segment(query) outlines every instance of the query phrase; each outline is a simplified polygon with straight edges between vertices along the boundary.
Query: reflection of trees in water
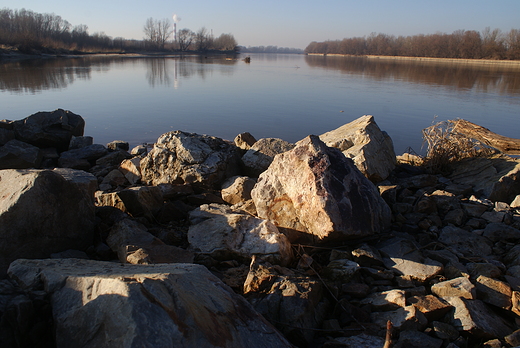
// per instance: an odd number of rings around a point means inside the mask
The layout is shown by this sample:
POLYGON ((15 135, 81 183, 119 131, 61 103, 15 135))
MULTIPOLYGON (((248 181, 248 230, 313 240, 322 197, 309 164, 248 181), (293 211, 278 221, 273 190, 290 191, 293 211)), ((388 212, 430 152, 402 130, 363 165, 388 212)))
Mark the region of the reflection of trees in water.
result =
POLYGON ((151 87, 158 85, 165 85, 170 86, 173 76, 174 88, 178 88, 178 82, 180 78, 188 78, 192 76, 197 76, 204 80, 216 71, 223 75, 230 76, 234 73, 234 66, 237 62, 237 59, 214 56, 191 56, 193 57, 171 58, 150 58, 146 60, 147 70, 147 79, 151 87))
POLYGON ((54 89, 58 89, 66 87, 77 79, 83 80, 87 80, 91 78, 91 65, 88 61, 81 59, 54 59, 50 60, 40 59, 38 60, 27 60, 8 62, 0 65, 0 90, 7 90, 16 93, 37 93, 43 90, 54 89))
MULTIPOLYGON (((146 75, 148 82, 151 87, 155 87, 157 85, 164 85, 169 86, 171 83, 171 79, 167 67, 167 62, 166 58, 156 58, 152 59, 147 59, 146 61, 147 71, 146 75)), ((175 68, 175 62, 174 65, 175 68)), ((176 78, 176 76, 173 77, 176 78)))
POLYGON ((485 66, 473 64, 465 64, 445 62, 435 62, 371 59, 360 57, 339 57, 305 56, 306 63, 311 67, 339 70, 345 73, 367 76, 377 80, 393 79, 416 83, 431 85, 437 85, 466 90, 474 89, 484 92, 493 92, 510 95, 518 95, 520 91, 520 69, 494 65, 485 66))

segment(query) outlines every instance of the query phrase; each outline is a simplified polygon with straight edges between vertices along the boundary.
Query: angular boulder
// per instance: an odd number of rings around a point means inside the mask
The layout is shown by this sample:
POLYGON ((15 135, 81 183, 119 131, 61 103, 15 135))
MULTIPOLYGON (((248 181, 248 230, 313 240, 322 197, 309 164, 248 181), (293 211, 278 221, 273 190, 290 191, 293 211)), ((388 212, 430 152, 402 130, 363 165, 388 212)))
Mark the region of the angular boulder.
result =
POLYGON ((23 170, 8 170, 0 170, 0 202, 0 274, 4 274, 10 262, 18 258, 46 258, 51 254, 69 249, 84 250, 93 243, 95 222, 95 209, 93 199, 93 190, 97 185, 97 179, 92 175, 83 171, 63 170, 58 171, 29 169, 23 170))
POLYGON ((251 191, 256 183, 256 180, 245 176, 235 176, 225 181, 222 186, 221 195, 223 200, 231 205, 247 201, 251 199, 251 191))
POLYGON ((195 187, 206 189, 210 188, 218 189, 225 179, 238 174, 238 168, 239 156, 237 147, 219 138, 206 135, 201 135, 179 131, 173 131, 160 136, 151 151, 140 162, 142 182, 148 185, 157 185, 165 183, 176 184, 191 184, 195 187))
POLYGON ((85 122, 82 117, 69 111, 60 109, 50 112, 39 112, 25 118, 25 119, 13 122, 13 126, 15 133, 16 139, 33 145, 41 148, 50 147, 56 148, 60 151, 64 151, 68 149, 72 136, 83 136, 85 122))
POLYGON ((257 177, 268 168, 276 155, 287 151, 294 148, 294 144, 285 141, 277 138, 263 138, 255 142, 251 147, 242 157, 242 161, 244 165, 246 174, 252 177, 257 177))
POLYGON ((296 148, 276 156, 268 170, 261 174, 257 183, 251 193, 259 217, 272 221, 287 234, 303 234, 317 241, 348 239, 354 237, 360 237, 383 231, 389 226, 391 215, 390 209, 380 195, 376 187, 357 169, 352 160, 347 158, 337 149, 328 147, 316 136, 310 136, 296 143, 296 148))
POLYGON ((520 159, 510 157, 505 155, 492 158, 470 158, 463 160, 457 164, 454 171, 449 177, 454 183, 471 185, 474 191, 480 193, 481 198, 486 198, 493 201, 507 202, 508 203, 513 201, 520 190, 520 159))
POLYGON ((130 214, 135 217, 145 216, 148 220, 153 221, 155 216, 163 206, 164 202, 161 189, 156 186, 134 186, 117 192, 105 193, 100 193, 96 195, 98 205, 103 206, 112 206, 130 214))
POLYGON ((373 182, 378 182, 386 179, 394 168, 396 163, 396 156, 394 151, 393 142, 386 132, 380 130, 372 115, 365 115, 336 129, 318 136, 327 146, 339 148, 346 157, 353 159, 355 164, 362 173, 373 182))
POLYGON ((286 236, 279 232, 275 225, 266 220, 257 218, 245 213, 234 211, 226 205, 212 204, 205 204, 194 210, 190 214, 191 225, 188 232, 188 240, 192 249, 205 254, 210 254, 215 258, 229 259, 230 256, 236 256, 248 259, 255 255, 261 258, 266 259, 274 263, 286 264, 290 262, 292 258, 291 246, 286 236))
POLYGON ((0 146, 0 169, 17 169, 38 168, 42 162, 43 154, 42 150, 39 148, 30 144, 14 139, 7 142, 4 146, 0 146))
POLYGON ((149 232, 145 226, 131 219, 122 219, 113 225, 107 237, 106 241, 109 247, 117 254, 119 259, 122 263, 143 264, 166 263, 189 263, 193 262, 193 253, 177 247, 166 244, 149 232))
POLYGON ((291 347, 287 340, 240 296, 236 294, 203 266, 192 264, 126 265, 110 262, 72 259, 50 260, 21 260, 12 263, 8 273, 22 288, 35 289, 42 287, 50 297, 55 330, 56 346, 61 347, 224 347, 291 347))

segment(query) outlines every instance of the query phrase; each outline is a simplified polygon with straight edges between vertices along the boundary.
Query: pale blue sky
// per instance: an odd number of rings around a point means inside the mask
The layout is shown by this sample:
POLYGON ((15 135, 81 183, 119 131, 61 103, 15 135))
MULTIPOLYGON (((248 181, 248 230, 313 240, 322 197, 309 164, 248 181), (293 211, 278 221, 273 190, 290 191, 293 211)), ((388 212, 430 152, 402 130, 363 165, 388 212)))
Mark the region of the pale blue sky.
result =
POLYGON ((333 40, 356 36, 368 36, 372 32, 400 35, 428 34, 437 32, 450 33, 458 29, 482 31, 485 27, 498 28, 505 32, 513 28, 520 29, 520 0, 441 0, 431 1, 409 0, 273 0, 254 1, 232 0, 184 0, 83 0, 0 0, 0 8, 20 9, 24 8, 41 13, 55 13, 74 25, 83 24, 88 25, 90 34, 103 31, 109 36, 139 39, 143 38, 143 26, 147 18, 161 19, 166 18, 171 19, 174 13, 182 19, 177 25, 177 29, 186 28, 196 31, 202 27, 212 30, 215 36, 225 33, 233 34, 238 43, 245 46, 274 45, 285 47, 305 48, 311 41, 333 40))

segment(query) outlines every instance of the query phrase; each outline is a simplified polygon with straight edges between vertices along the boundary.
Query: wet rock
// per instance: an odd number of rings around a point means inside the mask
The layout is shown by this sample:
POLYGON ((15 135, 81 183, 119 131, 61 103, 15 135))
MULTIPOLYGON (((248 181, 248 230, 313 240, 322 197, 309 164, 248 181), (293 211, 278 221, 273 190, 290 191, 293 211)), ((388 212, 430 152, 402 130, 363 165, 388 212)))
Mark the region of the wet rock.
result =
POLYGON ((57 148, 60 152, 68 149, 72 136, 82 136, 84 131, 85 123, 82 117, 66 110, 58 109, 51 112, 39 112, 25 118, 25 119, 13 122, 14 131, 18 140, 28 143, 41 148, 52 147, 57 148))
POLYGON ((42 162, 43 154, 39 148, 24 142, 14 139, 7 142, 2 146, 0 146, 0 169, 17 169, 38 168, 42 162))
POLYGON ((375 186, 359 172, 351 160, 342 155, 339 150, 328 147, 315 136, 310 136, 297 143, 295 148, 277 156, 267 171, 261 175, 251 194, 259 216, 272 221, 286 233, 293 231, 305 234, 309 237, 321 241, 334 239, 339 240, 369 235, 385 231, 390 222, 390 210, 379 194, 375 186))
POLYGON ((279 232, 275 225, 266 220, 257 218, 250 215, 231 210, 228 206, 215 204, 201 206, 190 213, 191 225, 188 232, 188 238, 191 248, 204 254, 210 254, 213 258, 227 259, 236 257, 248 259, 255 255, 275 263, 287 264, 292 258, 291 245, 285 236, 279 232))
POLYGON ((201 189, 214 188, 218 190, 225 179, 238 174, 238 151, 236 147, 219 138, 206 135, 201 135, 179 131, 174 131, 161 135, 158 139, 154 147, 140 163, 142 180, 146 185, 156 185, 164 183, 177 184, 190 184, 201 189))
POLYGON ((0 270, 0 274, 5 274, 8 264, 18 258, 34 258, 49 257, 51 253, 72 249, 84 250, 93 243, 95 219, 95 213, 93 199, 93 188, 97 186, 96 178, 90 174, 81 171, 65 170, 54 171, 29 169, 23 170, 9 170, 0 170, 0 197, 4 197, 0 202, 0 270))
POLYGON ((277 138, 263 138, 254 143, 254 144, 242 157, 242 161, 245 167, 246 174, 251 177, 257 177, 268 168, 277 154, 280 154, 292 149, 296 145, 277 138))
POLYGON ((396 158, 393 146, 393 142, 386 132, 381 131, 375 121, 373 116, 369 115, 365 115, 355 120, 336 129, 320 135, 319 138, 328 146, 338 148, 347 157, 352 159, 359 170, 368 178, 374 182, 379 182, 386 179, 394 168, 396 163, 396 158))
POLYGON ((89 346, 102 347, 125 346, 149 346, 166 347, 175 345, 187 347, 204 346, 248 347, 290 347, 289 343, 243 299, 202 266, 191 264, 135 265, 123 265, 108 262, 66 259, 62 260, 19 260, 12 264, 9 270, 10 276, 26 288, 41 286, 41 279, 45 279, 45 290, 51 297, 55 329, 56 345, 60 347, 73 347, 84 346, 87 341, 89 346))
POLYGON ((221 191, 222 199, 226 202, 233 205, 238 203, 247 201, 251 199, 251 191, 256 183, 256 180, 245 176, 237 176, 230 178, 223 183, 221 191))

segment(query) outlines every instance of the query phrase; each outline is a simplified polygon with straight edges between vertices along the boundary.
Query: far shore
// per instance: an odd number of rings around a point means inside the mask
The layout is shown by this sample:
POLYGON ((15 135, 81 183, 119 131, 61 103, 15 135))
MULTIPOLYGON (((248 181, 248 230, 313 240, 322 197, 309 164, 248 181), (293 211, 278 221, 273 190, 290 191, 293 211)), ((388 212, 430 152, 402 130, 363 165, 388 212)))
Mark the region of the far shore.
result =
POLYGON ((306 54, 310 56, 345 57, 361 57, 371 59, 391 60, 404 61, 415 61, 434 62, 455 63, 466 64, 487 65, 504 66, 516 68, 520 68, 520 60, 501 60, 479 59, 444 58, 421 57, 399 56, 392 56, 370 55, 365 55, 361 56, 340 54, 331 54, 311 53, 306 54))

